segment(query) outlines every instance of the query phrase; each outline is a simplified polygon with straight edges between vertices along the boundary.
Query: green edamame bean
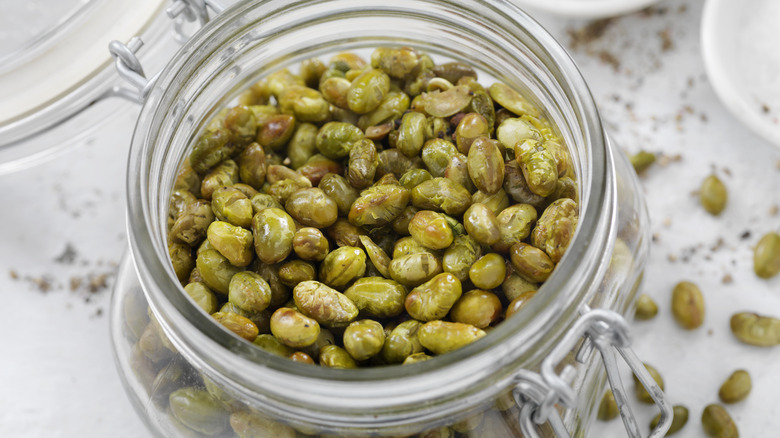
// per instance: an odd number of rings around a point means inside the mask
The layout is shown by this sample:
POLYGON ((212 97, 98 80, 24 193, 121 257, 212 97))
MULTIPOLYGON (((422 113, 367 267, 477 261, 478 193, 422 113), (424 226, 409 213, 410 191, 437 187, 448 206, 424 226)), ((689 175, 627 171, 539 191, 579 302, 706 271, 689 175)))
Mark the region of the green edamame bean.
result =
POLYGON ((365 253, 361 248, 349 246, 345 246, 336 249, 328 254, 322 262, 320 266, 319 277, 322 282, 327 285, 334 288, 341 288, 345 286, 353 280, 361 277, 365 273, 366 265, 366 257, 365 253))
POLYGON ((423 352, 418 352, 420 353, 415 353, 408 356, 401 364, 406 365, 425 361, 432 358, 433 357, 423 352))
POLYGON ((217 310, 218 302, 216 295, 204 284, 200 282, 192 282, 183 287, 187 293, 199 307, 203 309, 206 313, 211 314, 217 310))
POLYGON ((478 137, 473 141, 468 152, 468 159, 467 164, 470 177, 476 187, 481 191, 487 194, 495 194, 502 186, 504 182, 504 160, 503 155, 500 150, 498 142, 485 137, 478 137))
POLYGON ((468 106, 471 101, 472 95, 471 91, 468 86, 463 85, 459 85, 442 92, 436 92, 424 94, 423 105, 425 112, 431 116, 440 117, 449 117, 464 110, 468 106))
POLYGON ((328 173, 321 178, 318 187, 327 195, 336 202, 338 209, 339 215, 344 216, 348 214, 353 203, 359 196, 359 192, 353 187, 349 183, 346 178, 338 174, 328 173))
POLYGON ((726 187, 720 179, 714 175, 710 175, 704 179, 699 190, 700 201, 703 208, 709 213, 715 216, 719 215, 725 208, 728 200, 728 193, 726 187))
POLYGON ((312 187, 299 190, 294 193, 290 196, 285 204, 286 210, 296 221, 307 227, 324 228, 334 224, 338 216, 338 207, 335 201, 330 198, 321 189, 312 187))
POLYGON ((224 408, 222 404, 213 396, 204 390, 193 387, 186 387, 175 390, 169 395, 169 404, 172 415, 186 427, 195 431, 208 435, 216 435, 228 428, 229 414, 224 408))
POLYGON ((310 227, 304 227, 295 232, 293 240, 293 249, 298 257, 304 260, 315 261, 322 261, 329 252, 329 243, 323 234, 319 229, 310 227))
POLYGON ((557 165, 553 155, 539 142, 535 140, 527 140, 519 144, 515 145, 514 152, 529 188, 534 193, 540 196, 546 197, 553 193, 555 189, 558 177, 557 165))
POLYGON ((405 362, 406 358, 414 354, 423 352, 424 348, 420 343, 417 337, 417 332, 422 325, 421 322, 414 320, 408 320, 399 324, 386 337, 382 352, 382 357, 387 363, 394 364, 405 362))
POLYGON ((284 344, 272 334, 259 334, 252 343, 261 349, 273 354, 282 357, 289 357, 295 352, 292 348, 284 344))
POLYGON ((690 282, 684 281, 677 284, 674 288, 672 292, 671 310, 676 321, 684 328, 690 330, 697 328, 703 323, 705 314, 705 307, 703 295, 697 286, 690 282))
POLYGON ((455 303, 462 295, 461 283, 455 276, 449 273, 442 273, 435 276, 430 280, 413 289, 407 296, 405 300, 405 307, 410 316, 420 321, 431 321, 441 319, 447 314, 455 303))
POLYGON ((469 271, 469 278, 476 287, 489 290, 500 286, 503 282, 506 276, 506 264, 505 260, 500 254, 494 253, 489 253, 478 259, 471 267, 469 271))
POLYGON ((376 227, 385 225, 393 221, 408 204, 410 198, 410 194, 408 190, 399 185, 389 184, 382 184, 373 186, 365 190, 357 200, 352 204, 348 216, 350 223, 357 226, 376 227))
POLYGON ((210 224, 207 231, 207 240, 213 248, 220 252, 233 265, 239 267, 244 267, 249 265, 254 257, 253 244, 253 239, 251 231, 227 222, 219 221, 215 221, 210 224))
POLYGON ((326 101, 339 108, 344 109, 349 109, 349 106, 347 96, 352 83, 344 77, 337 77, 333 76, 326 79, 319 83, 319 90, 326 101))
POLYGON ((229 284, 232 276, 243 270, 231 264, 227 258, 214 249, 210 249, 201 252, 197 257, 196 262, 196 266, 205 284, 211 289, 222 294, 228 294, 229 290, 229 284))
POLYGON ((442 272, 442 265, 438 258, 434 254, 427 252, 421 252, 401 256, 392 260, 388 269, 391 278, 403 285, 413 287, 421 284, 431 279, 436 275, 442 272))
POLYGON ((354 143, 364 138, 364 134, 358 127, 348 123, 340 122, 329 122, 321 127, 316 137, 316 148, 325 156, 332 159, 339 159, 347 157, 354 143))
POLYGON ((500 235, 499 224, 497 219, 493 212, 483 204, 479 203, 474 203, 465 211, 463 219, 463 223, 466 231, 474 240, 483 245, 489 246, 494 244, 499 241, 500 235))
POLYGON ((191 271, 195 266, 195 261, 192 255, 192 249, 190 246, 183 243, 172 241, 168 243, 168 251, 171 262, 177 277, 181 283, 186 283, 191 271))
POLYGON ((400 178, 399 183, 407 189, 411 190, 418 185, 423 182, 429 180, 433 178, 431 174, 427 170, 423 169, 410 169, 408 172, 404 173, 402 177, 400 178))
POLYGON ((294 115, 296 120, 316 123, 326 121, 330 115, 329 104, 323 97, 319 91, 300 85, 293 85, 285 87, 277 96, 281 112, 294 115))
POLYGON ((263 277, 254 272, 244 271, 235 274, 230 280, 229 287, 228 300, 240 308, 250 312, 261 312, 270 306, 272 295, 270 287, 263 277))
POLYGON ((763 236, 757 244, 754 250, 754 270, 757 276, 766 279, 776 276, 780 271, 780 234, 774 232, 770 232, 763 236))
POLYGON ((531 241, 532 245, 546 252, 553 262, 557 263, 560 261, 573 238, 578 221, 578 207, 576 201, 566 198, 562 198, 554 201, 546 208, 537 222, 531 234, 531 241))
POLYGON ((255 252, 262 263, 271 264, 284 260, 292 250, 292 244, 296 229, 295 224, 291 216, 282 209, 274 208, 267 208, 255 214, 253 218, 252 224, 255 252))
MULTIPOLYGON (((680 430, 685 426, 687 422, 689 417, 689 413, 688 409, 684 406, 680 405, 674 405, 673 408, 673 416, 671 425, 669 429, 666 434, 666 436, 672 435, 680 430)), ((651 430, 656 428, 655 427, 660 423, 661 415, 660 413, 654 417, 650 424, 651 430)))
POLYGON ((344 292, 345 296, 350 299, 363 314, 376 318, 386 318, 398 316, 404 309, 404 304, 407 293, 405 288, 400 284, 395 281, 379 277, 365 277, 357 280, 344 292))
POLYGON ((517 295, 509 304, 506 311, 505 315, 505 319, 510 317, 519 311, 526 306, 535 295, 537 291, 534 289, 523 292, 517 295))
POLYGON ((481 329, 487 327, 500 318, 503 312, 503 307, 500 300, 496 294, 487 291, 475 289, 465 293, 461 297, 453 306, 450 312, 450 316, 453 321, 468 324, 481 329))
POLYGON ((287 154, 291 161, 291 168, 297 169, 305 164, 309 158, 313 156, 317 151, 316 141, 317 135, 319 130, 317 126, 311 123, 298 123, 294 132, 287 146, 287 154))
POLYGON ((292 260, 282 264, 279 268, 279 280, 285 285, 289 287, 294 287, 299 283, 304 281, 317 280, 317 269, 313 263, 302 260, 292 260))
POLYGON ((248 318, 237 313, 229 312, 217 312, 211 315, 216 321, 229 330, 240 337, 250 342, 251 342, 259 335, 259 329, 255 323, 248 318))
POLYGON ((349 157, 349 162, 346 174, 347 179, 352 187, 359 189, 366 188, 372 184, 379 162, 375 144, 370 139, 364 139, 355 142, 350 150, 349 157))
POLYGON ((417 212, 408 225, 409 232, 414 239, 423 246, 432 249, 443 249, 449 247, 453 241, 454 237, 453 231, 443 214, 428 210, 422 210, 417 212))
POLYGON ((357 126, 361 129, 367 131, 370 126, 380 125, 386 123, 393 123, 398 119, 402 117, 409 107, 410 103, 409 97, 406 93, 392 91, 388 92, 375 109, 359 117, 357 121, 357 126))
POLYGON ((780 319, 770 317, 748 312, 741 312, 733 315, 730 320, 730 328, 735 337, 742 342, 750 345, 766 347, 780 345, 780 319))
POLYGON ((635 154, 629 156, 629 159, 636 173, 641 175, 646 170, 656 161, 656 157, 654 153, 649 152, 645 151, 640 151, 635 154))
POLYGON ((441 138, 433 138, 422 144, 421 157, 429 171, 434 177, 443 177, 453 157, 459 154, 455 145, 449 141, 441 138))
POLYGON ((497 216, 510 205, 509 197, 503 189, 501 189, 496 193, 491 195, 477 190, 472 196, 472 203, 479 203, 483 204, 487 207, 497 216))
POLYGON ((480 137, 488 137, 490 134, 490 126, 488 120, 480 114, 475 112, 467 113, 459 122, 455 130, 454 138, 459 152, 468 155, 472 145, 475 140, 480 137))
POLYGON ((504 108, 519 116, 527 114, 535 117, 539 117, 539 110, 531 104, 528 100, 515 90, 502 83, 498 82, 493 84, 489 88, 489 92, 490 96, 493 100, 504 108))
POLYGON ((412 111, 405 114, 402 118, 400 127, 398 129, 398 136, 395 143, 396 147, 404 154, 409 157, 413 157, 419 155, 427 138, 432 135, 430 126, 427 119, 424 114, 412 111))
POLYGON ((418 332, 418 338, 420 342, 425 348, 438 355, 447 353, 463 347, 473 342, 486 335, 484 331, 468 324, 454 322, 450 322, 437 320, 428 322, 422 325, 418 332))
MULTIPOLYGON (((653 399, 649 393, 644 387, 636 376, 634 374, 635 392, 636 396, 639 401, 645 403, 650 404, 654 403, 653 399)), ((645 363, 644 365, 647 370, 653 379, 662 391, 664 388, 664 382, 662 377, 658 371, 654 367, 650 365, 645 363)))
POLYGON ((472 203, 471 194, 463 186, 452 180, 445 178, 434 178, 420 184, 413 189, 411 195, 411 199, 414 206, 421 209, 440 211, 450 215, 462 215, 472 203))
POLYGON ((202 181, 200 190, 202 198, 207 200, 211 200, 213 192, 221 187, 230 186, 239 182, 239 166, 231 159, 226 159, 210 170, 204 177, 202 181))
POLYGON ((231 142, 232 136, 231 132, 223 128, 214 130, 210 130, 201 135, 199 139, 193 148, 189 158, 189 162, 193 170, 201 175, 205 174, 208 170, 227 159, 235 152, 236 145, 231 142))
POLYGON ((390 78, 383 70, 371 69, 365 71, 353 80, 347 94, 347 102, 350 110, 358 114, 364 114, 376 108, 390 89, 390 78))
POLYGON ((234 432, 241 438, 260 438, 264 437, 283 438, 294 438, 297 436, 295 430, 288 426, 280 423, 247 411, 238 411, 230 414, 229 423, 234 432))
POLYGON ((174 223, 170 231, 170 236, 175 240, 189 245, 193 247, 199 244, 206 236, 208 227, 214 220, 214 215, 209 202, 204 200, 197 200, 187 206, 179 217, 174 223))
POLYGON ((737 427, 733 420, 726 410, 722 406, 715 404, 709 404, 703 411, 701 419, 702 426, 705 432, 709 437, 716 438, 738 438, 739 435, 737 427))
POLYGON ((470 267, 481 257, 481 248, 473 238, 468 235, 461 235, 455 237, 452 244, 446 250, 442 258, 442 267, 445 272, 451 273, 462 282, 468 279, 470 267))
POLYGON ((409 47, 391 48, 381 47, 376 49, 372 52, 371 59, 371 65, 373 68, 380 69, 391 77, 399 79, 403 79, 413 72, 420 62, 420 54, 415 50, 409 47))
MULTIPOLYGON (((532 205, 537 208, 543 207, 547 198, 538 195, 532 192, 528 186, 519 164, 516 160, 510 160, 505 163, 505 175, 503 188, 510 197, 515 201, 519 203, 532 205)), ((570 179, 566 178, 558 179, 555 191, 550 196, 556 199, 565 196, 556 196, 559 186, 563 194, 564 189, 568 188, 570 179)))
POLYGON ((518 242, 511 247, 510 252, 510 257, 512 265, 516 273, 530 282, 542 282, 546 280, 552 272, 555 265, 547 254, 537 248, 522 242, 518 242))
POLYGON ((295 131, 296 120, 294 116, 289 114, 277 114, 265 118, 258 122, 257 133, 255 140, 261 146, 269 150, 278 150, 288 143, 295 131))
POLYGON ((347 369, 358 368, 358 365, 345 349, 336 345, 326 345, 320 350, 319 363, 322 366, 333 368, 342 368, 347 369))
POLYGON ((735 403, 744 400, 749 394, 752 388, 752 381, 749 373, 744 370, 737 370, 730 375, 729 377, 721 386, 718 394, 720 399, 725 403, 735 403))
POLYGON ((385 341, 385 334, 383 326, 379 322, 368 319, 351 322, 344 331, 343 340, 344 346, 347 351, 355 360, 360 361, 366 360, 376 355, 381 352, 385 341))
POLYGON ((471 193, 477 192, 477 190, 468 172, 468 159, 466 155, 458 153, 450 157, 450 160, 444 172, 444 177, 452 180, 463 186, 465 188, 471 193))
POLYGON ((355 304, 347 297, 343 294, 325 284, 315 281, 305 281, 298 284, 293 291, 293 297, 296 305, 302 313, 327 326, 332 326, 351 322, 357 317, 359 310, 355 304))
POLYGON ((221 187, 212 193, 212 209, 217 219, 221 221, 225 221, 237 226, 248 228, 251 226, 251 221, 253 213, 253 206, 249 199, 239 190, 233 187, 221 187))
POLYGON ((640 320, 648 320, 653 318, 657 315, 658 311, 658 307, 656 303, 649 296, 641 293, 637 301, 637 305, 635 313, 635 317, 640 320))
POLYGON ((613 394, 612 390, 608 390, 604 395, 600 403, 597 415, 597 418, 601 421, 608 421, 618 417, 620 412, 613 394))
POLYGON ((292 348, 302 348, 311 345, 317 340, 320 331, 320 327, 317 321, 294 309, 283 307, 276 310, 271 316, 270 327, 272 334, 282 343, 292 348))
POLYGON ((516 204, 505 208, 496 216, 499 232, 499 240, 491 247, 496 251, 504 253, 509 252, 512 246, 521 242, 529 236, 532 228, 537 221, 537 214, 536 210, 533 206, 526 204, 516 204))

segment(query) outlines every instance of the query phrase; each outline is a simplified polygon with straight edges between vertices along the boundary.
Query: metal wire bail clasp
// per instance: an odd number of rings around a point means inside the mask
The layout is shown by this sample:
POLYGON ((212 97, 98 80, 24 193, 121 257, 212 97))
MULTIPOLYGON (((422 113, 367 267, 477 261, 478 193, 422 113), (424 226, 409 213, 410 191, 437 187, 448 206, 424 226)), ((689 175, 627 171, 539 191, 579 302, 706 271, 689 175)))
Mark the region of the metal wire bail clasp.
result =
POLYGON ((174 34, 177 40, 182 43, 186 41, 189 37, 184 30, 184 21, 189 22, 197 21, 202 28, 209 20, 209 9, 219 15, 225 8, 216 0, 174 0, 172 5, 166 9, 166 13, 170 19, 174 20, 174 34))
POLYGON ((113 89, 114 93, 120 96, 139 103, 144 102, 156 78, 147 79, 142 66, 135 54, 143 45, 143 41, 138 37, 133 37, 126 45, 114 39, 109 44, 109 50, 112 56, 115 60, 115 66, 119 76, 135 88, 135 91, 120 87, 113 89))
MULTIPOLYGON (((117 86, 111 90, 111 94, 125 98, 137 103, 144 103, 157 77, 147 78, 140 61, 136 55, 144 43, 139 36, 134 36, 127 44, 114 40, 109 43, 109 50, 115 61, 115 67, 120 77, 132 86, 135 90, 117 86)), ((175 34, 179 42, 184 42, 188 37, 183 33, 182 21, 192 22, 197 20, 201 27, 209 21, 209 9, 217 14, 225 9, 217 0, 174 0, 172 5, 166 11, 167 15, 174 21, 175 34)))
POLYGON ((571 436, 565 427, 557 405, 572 409, 577 405, 577 397, 571 385, 576 369, 571 365, 566 365, 559 374, 554 371, 584 336, 585 340, 575 357, 582 364, 590 355, 594 347, 598 350, 606 369, 607 376, 627 432, 630 438, 642 438, 637 421, 627 401, 626 392, 621 379, 615 352, 619 354, 646 389, 661 412, 661 420, 647 438, 660 438, 667 432, 672 420, 672 410, 664 394, 630 346, 629 328, 624 318, 618 314, 609 310, 584 307, 580 318, 542 363, 540 374, 525 370, 518 374, 518 381, 515 391, 515 399, 521 407, 520 424, 523 434, 528 438, 539 438, 535 426, 548 423, 558 437, 567 438, 571 436))

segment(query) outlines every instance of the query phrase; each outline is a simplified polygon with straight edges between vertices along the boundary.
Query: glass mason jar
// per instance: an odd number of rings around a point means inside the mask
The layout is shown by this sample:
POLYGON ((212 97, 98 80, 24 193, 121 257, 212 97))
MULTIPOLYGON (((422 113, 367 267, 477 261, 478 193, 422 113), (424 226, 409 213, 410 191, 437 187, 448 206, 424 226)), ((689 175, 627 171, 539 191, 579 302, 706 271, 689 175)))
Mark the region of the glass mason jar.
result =
MULTIPOLYGON (((586 84, 568 55, 547 32, 515 6, 498 0, 473 2, 402 0, 268 1, 239 3, 213 19, 182 48, 151 85, 132 140, 128 177, 128 230, 130 251, 121 265, 113 297, 111 326, 118 367, 132 401, 149 428, 158 436, 234 436, 232 426, 253 425, 254 433, 240 436, 391 436, 529 437, 562 435, 586 436, 608 378, 622 407, 625 396, 616 368, 615 351, 629 363, 661 407, 665 418, 651 436, 661 436, 668 426, 670 410, 661 392, 630 350, 624 317, 632 314, 649 247, 648 217, 635 174, 626 158, 609 142, 586 84), (418 364, 349 370, 310 366, 269 354, 222 328, 183 292, 170 263, 166 243, 168 208, 175 176, 200 131, 218 111, 263 76, 311 57, 346 51, 360 51, 382 46, 408 45, 429 53, 436 60, 467 61, 483 74, 525 91, 556 125, 570 149, 579 184, 580 218, 577 232, 560 264, 526 307, 488 333, 486 337, 459 350, 418 364), (187 387, 202 400, 171 416, 169 394, 187 387)), ((629 436, 641 436, 629 410, 622 409, 629 436)))

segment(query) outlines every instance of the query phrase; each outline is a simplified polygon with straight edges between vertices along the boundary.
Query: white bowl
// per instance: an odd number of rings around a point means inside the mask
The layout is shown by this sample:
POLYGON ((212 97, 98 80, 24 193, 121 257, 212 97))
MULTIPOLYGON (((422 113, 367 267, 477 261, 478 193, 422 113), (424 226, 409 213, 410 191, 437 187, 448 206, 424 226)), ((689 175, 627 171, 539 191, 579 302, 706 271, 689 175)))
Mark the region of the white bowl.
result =
POLYGON ((704 8, 701 30, 701 44, 705 67, 710 81, 717 95, 728 110, 739 120, 749 128, 776 146, 780 147, 780 54, 777 50, 780 45, 780 1, 776 0, 708 0, 704 8))
POLYGON ((660 0, 509 0, 522 8, 531 11, 541 11, 554 14, 572 17, 591 18, 601 18, 617 16, 642 9, 660 0))

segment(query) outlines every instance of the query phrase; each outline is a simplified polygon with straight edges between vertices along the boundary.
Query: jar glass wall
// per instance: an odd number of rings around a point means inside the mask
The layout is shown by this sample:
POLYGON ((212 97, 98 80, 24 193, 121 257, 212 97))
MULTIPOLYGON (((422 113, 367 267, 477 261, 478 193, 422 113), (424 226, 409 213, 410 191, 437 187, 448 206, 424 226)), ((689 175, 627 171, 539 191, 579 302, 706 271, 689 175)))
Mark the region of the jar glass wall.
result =
MULTIPOLYGON (((268 1, 256 4, 242 3, 226 11, 195 36, 163 70, 142 111, 134 136, 128 175, 128 227, 131 252, 124 261, 115 287, 112 326, 117 362, 131 398, 151 429, 160 435, 175 436, 195 433, 169 414, 169 393, 186 387, 218 398, 213 419, 200 433, 233 435, 227 415, 240 422, 249 412, 307 436, 411 436, 446 426, 461 436, 521 436, 518 425, 519 408, 511 395, 519 370, 536 371, 587 306, 611 309, 627 315, 631 309, 648 249, 647 217, 636 179, 626 159, 608 143, 587 86, 564 50, 538 25, 519 10, 497 1, 464 4, 447 1, 331 1, 311 2, 268 1), (343 51, 407 45, 430 54, 436 61, 455 60, 473 64, 483 79, 490 76, 532 96, 558 128, 571 153, 579 184, 580 218, 577 233, 560 264, 529 305, 491 331, 485 338, 457 351, 418 364, 354 370, 329 369, 296 363, 264 352, 221 328, 185 296, 168 259, 166 240, 168 207, 175 176, 198 134, 215 113, 235 99, 241 91, 269 73, 312 57, 323 57, 343 51)), ((577 408, 562 414, 568 429, 585 434, 604 386, 604 374, 594 353, 575 364, 576 348, 565 360, 577 369, 572 385, 579 395, 577 408)), ((211 409, 198 417, 211 418, 211 409)))

